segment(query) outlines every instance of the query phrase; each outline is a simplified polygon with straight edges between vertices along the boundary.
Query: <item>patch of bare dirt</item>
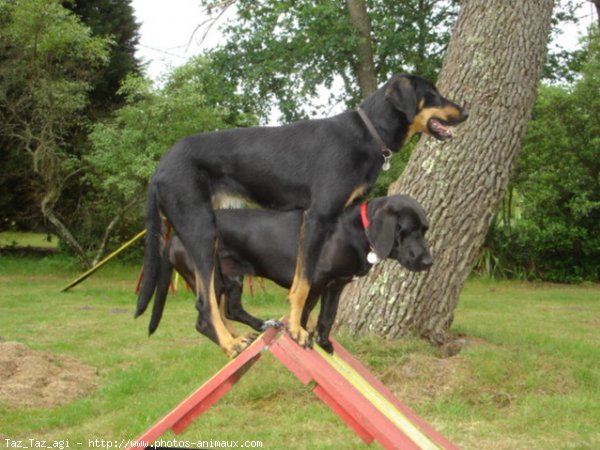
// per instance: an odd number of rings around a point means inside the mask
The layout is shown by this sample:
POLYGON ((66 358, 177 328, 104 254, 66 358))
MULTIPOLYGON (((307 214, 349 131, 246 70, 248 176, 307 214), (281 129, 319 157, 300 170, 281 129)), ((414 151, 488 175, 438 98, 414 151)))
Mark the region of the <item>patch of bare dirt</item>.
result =
POLYGON ((411 354, 401 362, 390 368, 383 374, 382 380, 400 399, 414 405, 434 400, 442 399, 447 397, 460 387, 469 369, 465 360, 459 357, 447 358, 438 358, 433 356, 418 354, 411 354))
POLYGON ((85 396, 97 387, 99 383, 99 377, 95 368, 84 364, 71 357, 54 355, 47 352, 35 351, 20 343, 14 342, 0 342, 0 403, 16 408, 50 408, 67 404, 76 399, 85 396))
POLYGON ((393 366, 389 367, 381 376, 381 380, 400 398, 410 404, 415 405, 427 402, 451 397, 453 393, 462 389, 469 384, 472 370, 469 361, 459 355, 462 349, 472 346, 482 345, 485 341, 474 338, 461 337, 450 341, 439 348, 436 355, 429 355, 416 353, 408 355, 393 366))

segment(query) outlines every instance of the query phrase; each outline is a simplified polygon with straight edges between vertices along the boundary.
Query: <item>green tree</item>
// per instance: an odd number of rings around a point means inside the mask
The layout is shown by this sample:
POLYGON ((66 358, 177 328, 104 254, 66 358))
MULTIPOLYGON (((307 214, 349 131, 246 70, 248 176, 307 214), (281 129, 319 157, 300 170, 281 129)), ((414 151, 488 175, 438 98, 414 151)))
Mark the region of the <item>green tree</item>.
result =
POLYGON ((583 8, 590 5, 588 1, 580 0, 557 0, 555 6, 552 19, 552 29, 542 79, 549 82, 570 83, 574 81, 581 69, 581 65, 585 57, 585 53, 581 48, 569 49, 565 49, 560 39, 565 35, 565 26, 577 24, 583 8))
MULTIPOLYGON (((78 120, 66 122, 61 151, 76 160, 88 151, 89 143, 87 139, 90 123, 107 115, 122 104, 123 100, 117 93, 123 79, 130 72, 137 72, 140 64, 135 57, 135 48, 138 38, 138 29, 129 0, 92 1, 84 0, 61 0, 60 5, 74 13, 73 19, 77 18, 91 30, 91 36, 105 38, 109 42, 107 63, 95 68, 86 75, 87 90, 85 106, 78 111, 78 120)), ((0 214, 7 219, 0 226, 12 226, 24 229, 39 228, 46 221, 39 207, 38 189, 32 185, 37 179, 30 161, 18 152, 11 150, 10 137, 0 135, 0 141, 5 152, 0 153, 0 164, 4 168, 0 175, 0 214)), ((69 178, 59 202, 55 206, 55 212, 69 229, 79 217, 83 198, 87 194, 85 185, 81 183, 81 176, 84 172, 80 171, 69 178)), ((9 42, 2 41, 0 45, 0 60, 14 60, 9 42)), ((3 19, 6 26, 12 18, 7 5, 3 19)), ((15 8, 23 7, 16 3, 15 8)))
POLYGON ((10 2, 0 3, 0 35, 2 64, 0 68, 0 134, 10 155, 8 159, 13 162, 27 158, 34 179, 27 185, 31 187, 44 218, 49 221, 62 239, 85 261, 85 253, 57 212, 56 207, 69 180, 78 175, 81 170, 78 158, 66 150, 68 134, 79 121, 81 112, 87 104, 87 94, 96 71, 108 61, 107 39, 92 37, 89 29, 80 23, 74 15, 60 5, 59 0, 15 0, 10 2))
POLYGON ((77 15, 84 24, 90 28, 94 36, 109 38, 112 43, 109 49, 109 62, 98 71, 92 81, 92 88, 89 94, 89 111, 91 119, 105 116, 123 104, 125 100, 118 92, 123 81, 131 73, 140 74, 140 63, 135 56, 136 48, 139 41, 139 28, 140 24, 136 22, 131 0, 63 0, 62 5, 77 15))
POLYGON ((224 77, 234 80, 249 97, 255 98, 263 113, 267 114, 271 102, 275 101, 287 121, 308 115, 306 104, 320 95, 320 88, 331 88, 335 81, 342 80, 343 90, 330 98, 329 104, 340 102, 353 106, 368 92, 371 81, 362 86, 361 79, 385 80, 394 72, 415 72, 435 80, 449 36, 450 25, 454 22, 457 2, 435 0, 413 0, 401 2, 390 0, 376 0, 365 2, 361 0, 340 1, 276 0, 240 0, 233 2, 205 0, 204 4, 214 7, 235 3, 238 18, 224 27, 225 42, 214 51, 213 58, 224 77))
POLYGON ((256 124, 256 116, 235 109, 243 103, 237 102, 233 91, 226 92, 226 87, 215 74, 208 60, 199 56, 173 71, 165 81, 164 87, 159 90, 152 88, 151 82, 141 77, 133 76, 127 79, 119 94, 125 96, 126 102, 112 118, 95 125, 90 137, 93 147, 92 151, 85 159, 90 168, 86 181, 94 188, 89 207, 80 225, 80 233, 94 239, 103 235, 95 260, 99 259, 105 251, 110 236, 120 227, 123 233, 133 234, 143 227, 143 208, 132 208, 139 205, 145 197, 146 185, 160 158, 171 145, 181 138, 196 133, 231 127, 247 126, 256 124))
POLYGON ((584 49, 588 59, 583 63, 580 79, 569 88, 557 86, 541 86, 540 91, 517 164, 515 176, 511 182, 511 192, 515 192, 517 201, 512 203, 521 214, 511 225, 504 221, 499 223, 488 238, 488 245, 505 274, 543 279, 553 281, 598 281, 600 277, 600 72, 600 40, 596 31, 584 49))

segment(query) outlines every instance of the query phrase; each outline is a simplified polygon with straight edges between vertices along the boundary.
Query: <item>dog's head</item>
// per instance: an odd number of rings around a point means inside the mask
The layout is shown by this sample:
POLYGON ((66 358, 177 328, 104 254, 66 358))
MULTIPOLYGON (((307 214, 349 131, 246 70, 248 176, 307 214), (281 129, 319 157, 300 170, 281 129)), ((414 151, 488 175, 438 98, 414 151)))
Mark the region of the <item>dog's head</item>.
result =
POLYGON ((394 108, 405 115, 410 125, 405 138, 406 142, 416 133, 425 133, 443 141, 453 138, 451 127, 460 123, 468 118, 468 113, 461 107, 455 103, 443 97, 432 83, 421 77, 409 75, 396 75, 389 80, 385 87, 385 96, 387 101, 391 103, 394 108))
POLYGON ((424 235, 428 228, 428 223, 425 212, 419 203, 409 196, 403 195, 395 195, 387 197, 380 197, 369 202, 370 222, 366 232, 367 236, 379 259, 391 258, 396 260, 403 266, 412 271, 421 271, 429 268, 433 262, 428 246, 424 239, 424 235))

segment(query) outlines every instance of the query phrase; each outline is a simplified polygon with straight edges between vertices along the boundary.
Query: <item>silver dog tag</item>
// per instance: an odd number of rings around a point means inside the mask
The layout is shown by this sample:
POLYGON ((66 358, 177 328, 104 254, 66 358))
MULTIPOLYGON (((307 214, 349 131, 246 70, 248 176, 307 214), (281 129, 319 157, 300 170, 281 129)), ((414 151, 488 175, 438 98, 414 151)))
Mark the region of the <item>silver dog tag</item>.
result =
POLYGON ((382 152, 383 157, 384 161, 382 165, 382 169, 383 171, 387 171, 391 168, 391 164, 390 159, 391 161, 392 153, 390 149, 384 148, 382 152))
POLYGON ((380 262, 381 261, 377 255, 374 251, 370 251, 367 256, 367 262, 373 265, 374 265, 380 262))

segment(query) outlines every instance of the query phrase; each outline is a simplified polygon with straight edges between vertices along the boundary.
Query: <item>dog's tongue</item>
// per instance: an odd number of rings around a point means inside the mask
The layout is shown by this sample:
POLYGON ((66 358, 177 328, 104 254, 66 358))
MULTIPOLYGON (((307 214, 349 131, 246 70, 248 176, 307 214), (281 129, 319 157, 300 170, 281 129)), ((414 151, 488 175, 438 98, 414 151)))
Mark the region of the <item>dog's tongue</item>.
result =
POLYGON ((442 124, 442 123, 435 119, 431 119, 430 126, 439 134, 444 137, 448 138, 452 138, 453 136, 452 130, 448 127, 442 124))

